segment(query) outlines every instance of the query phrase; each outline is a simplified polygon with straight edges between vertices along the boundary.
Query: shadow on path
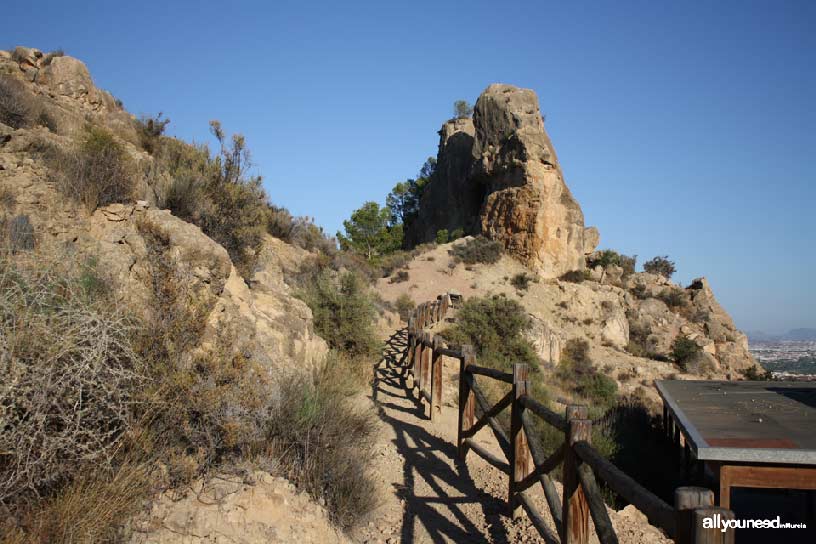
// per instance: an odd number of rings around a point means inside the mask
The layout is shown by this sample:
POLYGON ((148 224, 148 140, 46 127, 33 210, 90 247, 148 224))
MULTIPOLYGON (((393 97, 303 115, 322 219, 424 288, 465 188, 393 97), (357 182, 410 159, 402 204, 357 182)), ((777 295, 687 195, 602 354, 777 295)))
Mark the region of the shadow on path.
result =
POLYGON ((499 543, 510 542, 502 521, 506 508, 505 502, 479 489, 474 483, 466 465, 458 460, 455 444, 432 434, 427 429, 431 424, 425 415, 425 405, 408 390, 405 383, 406 372, 404 367, 407 332, 404 328, 388 338, 381 362, 375 367, 372 394, 381 420, 394 429, 396 450, 403 460, 403 481, 396 491, 405 504, 400 534, 402 544, 418 542, 420 525, 429 536, 431 542, 484 542, 488 540, 499 543))

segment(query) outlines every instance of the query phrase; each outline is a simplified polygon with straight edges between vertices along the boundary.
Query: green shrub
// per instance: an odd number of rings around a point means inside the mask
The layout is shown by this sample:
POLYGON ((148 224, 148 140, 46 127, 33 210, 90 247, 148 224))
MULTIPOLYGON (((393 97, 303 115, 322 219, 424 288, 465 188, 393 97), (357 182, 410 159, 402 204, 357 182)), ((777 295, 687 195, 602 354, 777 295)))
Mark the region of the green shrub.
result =
POLYGON ((774 379, 772 371, 764 369, 760 365, 756 365, 747 368, 743 373, 744 379, 751 381, 770 381, 774 379))
POLYGON ((436 234, 435 240, 437 244, 446 244, 449 240, 449 234, 447 229, 439 229, 436 234))
POLYGON ((359 275, 352 272, 343 273, 337 282, 327 270, 318 274, 316 279, 304 288, 299 295, 309 306, 313 312, 315 330, 328 343, 330 347, 350 356, 364 356, 371 355, 375 352, 377 345, 372 326, 375 312, 373 304, 366 292, 365 284, 359 275))
POLYGON ((393 277, 392 277, 389 283, 401 283, 409 280, 409 272, 406 270, 401 270, 393 277))
POLYGON ((395 304, 396 309, 400 316, 403 321, 407 321, 416 307, 416 305, 411 297, 407 294, 403 293, 396 299, 395 304))
POLYGON ((681 369, 685 370, 688 363, 700 353, 701 347, 694 341, 682 335, 678 335, 673 342, 671 348, 671 355, 673 360, 681 369))
POLYGON ((525 272, 515 274, 510 281, 512 286, 519 290, 527 290, 531 282, 538 282, 538 277, 531 275, 529 275, 525 272))
POLYGON ((135 196, 136 180, 135 166, 123 147, 110 132, 100 127, 88 125, 74 149, 68 154, 50 161, 51 172, 56 176, 58 188, 68 197, 78 201, 90 212, 99 207, 114 203, 132 202, 135 196))
POLYGON ((517 302, 503 296, 495 295, 490 297, 480 298, 472 298, 466 301, 458 311, 456 325, 442 332, 443 336, 451 342, 458 345, 469 344, 473 345, 478 358, 487 366, 504 369, 510 369, 513 363, 527 363, 535 369, 538 365, 538 358, 532 345, 524 338, 523 333, 529 329, 531 322, 526 310, 517 302))
POLYGON ((660 275, 668 279, 673 275, 676 270, 674 262, 669 260, 667 255, 665 256, 657 256, 650 260, 645 262, 643 266, 645 272, 660 275))
POLYGON ((279 384, 280 398, 274 405, 269 419, 269 431, 272 447, 271 453, 284 471, 286 476, 317 499, 323 500, 333 522, 342 528, 348 528, 376 505, 376 486, 368 467, 367 454, 373 445, 376 426, 372 412, 367 411, 355 404, 353 396, 359 388, 350 379, 357 371, 348 368, 352 363, 344 357, 335 355, 310 379, 292 377, 279 384))
POLYGON ((461 228, 457 228, 451 232, 449 237, 449 241, 454 241, 463 237, 464 237, 464 230, 461 228))
POLYGON ((455 245, 450 250, 456 261, 460 261, 467 265, 473 265, 478 263, 491 264, 498 262, 502 253, 502 245, 500 242, 491 240, 479 236, 469 240, 464 243, 455 245))
POLYGON ((592 268, 599 266, 605 268, 610 265, 620 266, 624 271, 623 275, 627 276, 634 273, 636 264, 637 256, 628 256, 617 252, 613 250, 607 249, 596 253, 594 256, 587 259, 587 267, 592 268))

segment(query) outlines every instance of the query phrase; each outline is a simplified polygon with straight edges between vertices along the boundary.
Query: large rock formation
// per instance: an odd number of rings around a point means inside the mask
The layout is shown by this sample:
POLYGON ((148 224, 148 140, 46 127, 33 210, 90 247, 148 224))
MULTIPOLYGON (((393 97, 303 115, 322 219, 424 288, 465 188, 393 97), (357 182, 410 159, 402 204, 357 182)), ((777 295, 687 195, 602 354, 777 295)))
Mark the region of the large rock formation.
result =
POLYGON ((446 122, 441 129, 436 171, 422 198, 418 219, 408 227, 408 240, 415 243, 433 240, 438 229, 454 230, 461 228, 468 234, 480 233, 489 238, 501 241, 509 253, 544 277, 556 277, 568 271, 584 269, 585 255, 593 251, 598 242, 597 229, 585 228, 582 211, 566 185, 552 144, 545 130, 535 91, 495 83, 485 90, 476 103, 473 119, 457 119, 446 122))

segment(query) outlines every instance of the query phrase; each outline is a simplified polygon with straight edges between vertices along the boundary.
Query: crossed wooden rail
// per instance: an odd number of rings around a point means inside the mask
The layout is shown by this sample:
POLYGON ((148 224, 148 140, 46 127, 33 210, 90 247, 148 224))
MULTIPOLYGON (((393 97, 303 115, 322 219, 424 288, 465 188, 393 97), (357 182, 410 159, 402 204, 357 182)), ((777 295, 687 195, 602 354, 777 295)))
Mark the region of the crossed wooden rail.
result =
POLYGON ((417 307, 408 321, 408 338, 403 374, 410 374, 419 397, 429 404, 431 421, 441 414, 443 356, 459 360, 459 387, 457 451, 463 462, 470 450, 509 476, 508 501, 510 515, 517 518, 524 509, 544 541, 568 544, 586 544, 589 540, 589 522, 590 516, 601 544, 617 544, 618 539, 610 519, 596 478, 600 478, 614 492, 645 514, 650 523, 662 529, 679 544, 723 544, 733 542, 734 532, 703 527, 703 519, 718 514, 724 519, 734 519, 731 511, 714 506, 713 491, 698 487, 680 487, 675 492, 675 507, 670 505, 642 486, 603 457, 591 445, 592 424, 584 405, 568 405, 563 417, 528 395, 530 389, 527 364, 515 364, 512 374, 477 365, 473 346, 465 345, 458 349, 449 349, 439 337, 426 329, 444 321, 460 297, 444 294, 417 307), (534 426, 533 415, 564 433, 564 443, 548 456, 534 426), (493 406, 476 381, 477 376, 507 383, 512 388, 493 406), (535 505, 528 490, 537 483, 542 486, 547 505, 558 532, 554 534, 535 505), (505 458, 497 457, 475 440, 475 433, 489 426, 505 458), (549 473, 561 464, 563 495, 561 499, 549 473), (508 406, 511 413, 509 434, 496 418, 508 406))

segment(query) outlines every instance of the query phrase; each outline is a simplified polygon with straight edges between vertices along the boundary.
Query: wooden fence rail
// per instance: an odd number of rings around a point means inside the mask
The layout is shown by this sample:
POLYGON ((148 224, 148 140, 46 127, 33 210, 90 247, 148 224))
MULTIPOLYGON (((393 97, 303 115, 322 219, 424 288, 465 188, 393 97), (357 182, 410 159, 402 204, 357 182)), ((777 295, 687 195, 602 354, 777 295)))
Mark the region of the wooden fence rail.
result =
POLYGON ((676 489, 673 507, 646 489, 599 454, 591 443, 593 421, 587 418, 587 407, 568 403, 564 415, 555 412, 529 395, 530 387, 527 364, 514 364, 512 374, 478 364, 472 346, 465 345, 458 349, 446 346, 441 337, 428 330, 446 319, 460 297, 444 294, 431 301, 419 305, 408 320, 408 336, 403 373, 411 376, 418 397, 428 403, 430 419, 436 421, 441 413, 443 356, 459 360, 457 453, 464 462, 471 451, 508 476, 508 514, 515 517, 524 511, 545 541, 569 544, 587 544, 590 519, 601 544, 617 544, 618 540, 601 494, 599 480, 618 495, 644 513, 650 522, 681 544, 733 544, 734 532, 704 528, 702 519, 719 513, 723 519, 733 519, 733 512, 713 506, 713 493, 706 488, 683 487, 676 489), (544 450, 532 418, 536 417, 564 434, 564 442, 548 455, 544 450), (477 381, 477 376, 509 384, 510 390, 492 405, 477 381), (556 527, 557 535, 551 531, 529 493, 534 484, 541 484, 548 508, 556 527), (475 435, 486 426, 491 430, 504 457, 499 457, 476 441, 475 435), (563 491, 560 499, 549 473, 561 465, 563 491), (506 409, 510 409, 510 429, 504 428, 497 418, 506 409))

